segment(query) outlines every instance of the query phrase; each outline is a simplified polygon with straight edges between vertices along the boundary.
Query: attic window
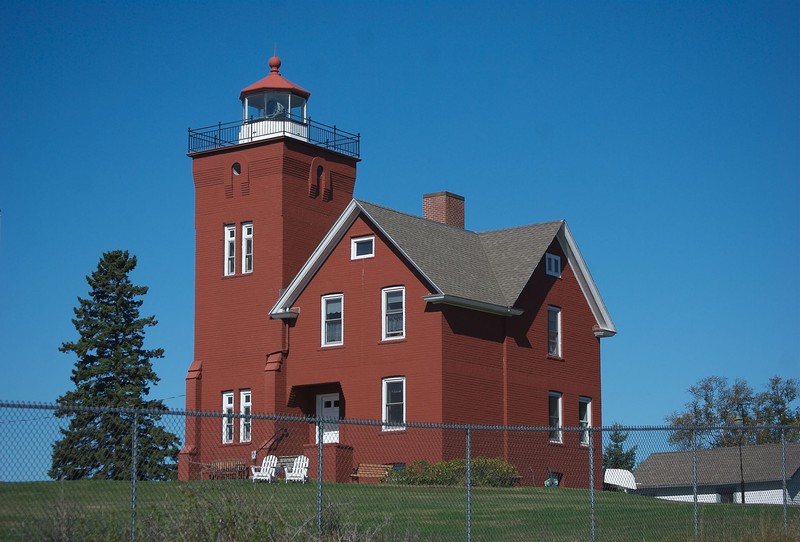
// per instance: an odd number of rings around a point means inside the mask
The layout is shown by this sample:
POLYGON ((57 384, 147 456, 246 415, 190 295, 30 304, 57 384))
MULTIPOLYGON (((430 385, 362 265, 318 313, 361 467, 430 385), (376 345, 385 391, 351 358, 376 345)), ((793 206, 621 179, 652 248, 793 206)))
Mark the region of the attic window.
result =
POLYGON ((351 260, 375 257, 374 256, 374 236, 364 237, 351 239, 351 260))
POLYGON ((548 275, 560 278, 561 276, 561 263, 560 256, 549 253, 546 253, 546 271, 547 275, 548 275))

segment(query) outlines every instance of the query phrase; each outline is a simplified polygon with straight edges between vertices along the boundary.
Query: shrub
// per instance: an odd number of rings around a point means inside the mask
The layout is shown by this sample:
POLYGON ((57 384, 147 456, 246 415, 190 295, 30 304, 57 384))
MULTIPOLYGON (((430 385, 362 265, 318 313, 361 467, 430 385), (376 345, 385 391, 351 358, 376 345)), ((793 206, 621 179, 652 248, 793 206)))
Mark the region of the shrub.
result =
MULTIPOLYGON (((390 472, 386 481, 390 483, 413 485, 430 485, 457 486, 466 484, 466 460, 461 458, 432 464, 424 460, 413 461, 407 468, 390 472)), ((508 487, 513 485, 518 475, 515 466, 499 458, 492 458, 478 457, 471 460, 471 482, 473 486, 508 487)))

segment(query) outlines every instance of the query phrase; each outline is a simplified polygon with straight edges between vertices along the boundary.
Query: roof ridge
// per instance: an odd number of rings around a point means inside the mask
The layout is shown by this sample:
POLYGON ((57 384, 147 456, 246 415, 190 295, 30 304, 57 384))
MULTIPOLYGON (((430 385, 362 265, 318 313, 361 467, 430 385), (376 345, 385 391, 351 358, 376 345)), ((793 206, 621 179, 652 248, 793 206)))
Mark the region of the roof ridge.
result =
POLYGON ((475 232, 479 235, 487 234, 496 233, 521 229, 531 227, 541 226, 558 223, 559 224, 567 222, 565 219, 556 219, 547 221, 516 226, 504 228, 500 228, 475 232))
POLYGON ((465 232, 474 235, 478 235, 481 233, 475 231, 430 219, 426 217, 395 209, 382 205, 355 198, 353 199, 359 204, 366 204, 401 215, 427 222, 427 223, 439 225, 439 226, 465 232))

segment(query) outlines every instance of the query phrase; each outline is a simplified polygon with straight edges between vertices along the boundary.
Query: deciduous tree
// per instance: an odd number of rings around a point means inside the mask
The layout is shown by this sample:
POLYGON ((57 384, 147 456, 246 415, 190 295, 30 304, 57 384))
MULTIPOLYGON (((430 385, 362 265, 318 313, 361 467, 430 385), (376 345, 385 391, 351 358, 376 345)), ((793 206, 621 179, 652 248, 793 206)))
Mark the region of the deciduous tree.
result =
POLYGON ((677 429, 670 437, 670 442, 682 449, 691 449, 693 438, 696 446, 703 448, 734 446, 740 444, 761 444, 780 441, 782 431, 788 439, 796 439, 800 430, 800 407, 795 402, 800 394, 800 382, 796 379, 786 379, 776 376, 770 379, 766 390, 756 393, 744 379, 737 379, 731 386, 725 377, 705 377, 689 388, 691 399, 687 402, 683 411, 673 413, 665 419, 677 429), (738 425, 745 426, 771 426, 763 429, 737 429, 738 425), (783 429, 775 427, 779 425, 789 427, 783 429))
POLYGON ((152 360, 163 357, 163 348, 149 349, 144 348, 145 330, 157 323, 154 316, 140 317, 139 310, 149 288, 132 284, 128 275, 136 266, 136 257, 120 250, 103 253, 96 270, 87 278, 90 290, 88 299, 79 298, 73 323, 78 334, 77 341, 62 343, 60 351, 77 356, 71 379, 76 388, 59 397, 57 416, 69 419, 69 426, 61 429, 62 438, 53 445, 52 464, 49 475, 56 479, 100 478, 105 479, 130 479, 132 474, 132 440, 134 426, 137 434, 137 477, 146 480, 159 480, 172 478, 178 451, 178 437, 159 426, 160 412, 167 409, 161 401, 146 399, 151 385, 160 381, 152 366, 152 360), (109 409, 143 409, 149 412, 134 414, 129 412, 111 411, 109 409))

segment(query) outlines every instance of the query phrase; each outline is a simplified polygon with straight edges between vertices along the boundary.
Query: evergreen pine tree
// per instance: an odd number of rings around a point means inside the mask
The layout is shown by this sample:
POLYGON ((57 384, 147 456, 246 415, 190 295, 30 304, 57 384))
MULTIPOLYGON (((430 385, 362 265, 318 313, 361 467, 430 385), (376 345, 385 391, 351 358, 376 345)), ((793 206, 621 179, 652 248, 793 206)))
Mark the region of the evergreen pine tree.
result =
POLYGON ((639 445, 635 445, 627 451, 624 450, 624 444, 628 437, 628 433, 621 430, 621 425, 615 422, 612 426, 612 430, 609 435, 610 442, 605 447, 603 453, 603 464, 605 468, 633 470, 636 462, 636 452, 639 445))
POLYGON ((138 261, 126 251, 116 251, 103 253, 95 272, 86 278, 91 289, 88 299, 78 298, 79 305, 73 309, 76 317, 72 321, 79 335, 78 341, 62 343, 59 351, 76 354, 77 359, 71 378, 76 388, 59 397, 58 403, 63 406, 92 407, 98 410, 72 410, 63 407, 56 412, 57 416, 70 419, 68 427, 61 429, 62 438, 53 445, 52 464, 49 474, 53 479, 70 479, 93 478, 122 480, 131 478, 133 425, 135 419, 137 428, 137 478, 144 480, 162 480, 171 478, 175 470, 179 442, 178 437, 157 424, 161 416, 157 413, 167 409, 160 400, 146 400, 151 385, 159 381, 150 361, 163 357, 163 349, 144 349, 145 329, 157 323, 154 316, 140 318, 141 297, 147 293, 148 287, 133 285, 128 276, 138 261), (128 409, 145 409, 156 412, 141 413, 101 411, 105 407, 128 409))

